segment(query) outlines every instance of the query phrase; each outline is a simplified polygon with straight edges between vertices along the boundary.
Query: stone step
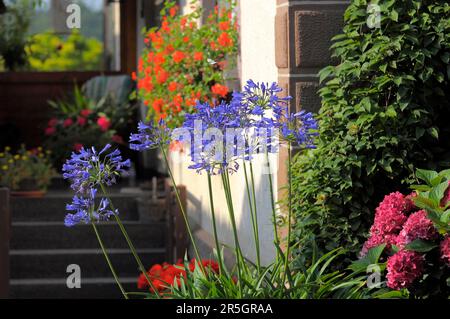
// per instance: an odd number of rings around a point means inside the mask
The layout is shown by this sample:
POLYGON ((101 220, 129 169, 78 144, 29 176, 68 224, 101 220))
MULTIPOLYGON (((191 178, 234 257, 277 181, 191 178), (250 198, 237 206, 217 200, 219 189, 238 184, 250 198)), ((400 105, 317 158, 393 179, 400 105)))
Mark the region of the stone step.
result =
MULTIPOLYGON (((67 192, 49 192, 45 197, 39 198, 35 198, 11 197, 12 221, 22 222, 25 221, 62 221, 67 213, 65 209, 66 205, 72 201, 73 193, 67 192)), ((156 202, 152 200, 150 192, 117 193, 111 193, 110 198, 115 208, 118 209, 122 220, 139 220, 141 217, 145 219, 161 220, 163 216, 162 212, 164 209, 164 200, 159 197, 156 202)))
MULTIPOLYGON (((11 249, 21 250, 40 249, 95 249, 99 248, 96 236, 91 225, 82 224, 69 228, 64 226, 62 222, 12 222, 12 228, 11 249)), ((164 222, 158 222, 146 223, 131 221, 123 221, 124 225, 136 248, 152 248, 165 247, 166 225, 164 222)), ((98 229, 106 248, 128 248, 127 244, 118 226, 114 222, 98 223, 98 229)))
MULTIPOLYGON (((30 279, 37 278, 42 279, 69 276, 66 271, 68 265, 75 264, 80 267, 81 274, 81 278, 109 277, 111 273, 101 249, 54 249, 52 250, 14 250, 10 251, 10 261, 11 279, 30 279)), ((108 254, 111 261, 119 276, 126 277, 138 277, 140 272, 134 258, 129 249, 109 249, 108 254)), ((150 249, 138 249, 137 252, 145 267, 149 269, 153 264, 165 262, 166 254, 165 248, 152 248, 150 249)))
MULTIPOLYGON (((46 279, 14 279, 10 281, 10 298, 17 299, 87 299, 85 298, 94 299, 121 299, 123 297, 114 279, 110 277, 104 278, 91 278, 81 279, 81 288, 68 288, 66 282, 66 278, 46 279)), ((137 289, 137 277, 126 278, 122 277, 120 281, 126 292, 144 292, 137 289)))

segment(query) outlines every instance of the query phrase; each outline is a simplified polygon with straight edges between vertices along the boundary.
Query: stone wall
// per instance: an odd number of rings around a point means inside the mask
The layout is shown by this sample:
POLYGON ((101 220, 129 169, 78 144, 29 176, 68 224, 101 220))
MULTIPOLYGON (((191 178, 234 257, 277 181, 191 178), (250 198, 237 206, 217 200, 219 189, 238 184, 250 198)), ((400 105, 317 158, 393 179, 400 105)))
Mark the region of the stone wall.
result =
MULTIPOLYGON (((343 24, 343 16, 346 8, 350 2, 345 0, 318 0, 310 1, 276 0, 275 37, 275 58, 278 71, 278 82, 285 92, 293 98, 290 104, 290 111, 295 112, 303 109, 309 111, 316 112, 320 109, 321 101, 317 92, 319 88, 318 73, 323 67, 335 62, 331 57, 330 46, 332 37, 341 32, 343 24)), ((283 186, 286 182, 286 176, 285 163, 287 154, 284 150, 280 155, 280 168, 278 176, 278 183, 283 186)))

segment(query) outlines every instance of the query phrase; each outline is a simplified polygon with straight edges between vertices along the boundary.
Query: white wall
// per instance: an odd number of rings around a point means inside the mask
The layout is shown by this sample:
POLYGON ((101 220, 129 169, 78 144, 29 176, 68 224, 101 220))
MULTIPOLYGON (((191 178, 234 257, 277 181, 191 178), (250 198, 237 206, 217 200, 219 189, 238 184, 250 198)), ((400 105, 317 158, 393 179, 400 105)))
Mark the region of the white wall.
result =
MULTIPOLYGON (((240 37, 240 62, 241 82, 245 83, 248 78, 257 81, 272 82, 277 81, 277 71, 275 63, 275 48, 274 23, 276 8, 276 0, 240 0, 238 13, 241 32, 240 37)), ((188 159, 180 160, 180 154, 172 153, 172 166, 178 183, 186 186, 188 193, 188 212, 192 220, 208 233, 212 234, 207 181, 206 174, 199 175, 194 171, 187 169, 188 159)), ((270 195, 268 187, 267 176, 261 174, 262 167, 259 163, 255 163, 257 199, 261 249, 261 255, 263 263, 267 263, 273 260, 275 252, 273 245, 273 229, 271 216, 270 195)), ((231 183, 233 190, 234 205, 241 244, 244 254, 249 258, 254 260, 256 255, 254 245, 249 208, 248 207, 244 176, 241 165, 240 172, 231 176, 231 183)), ((214 187, 213 192, 219 228, 219 237, 224 244, 233 246, 233 239, 220 177, 215 177, 213 181, 214 187)), ((276 176, 273 175, 275 195, 277 190, 276 176)), ((272 158, 272 167, 278 163, 277 158, 272 158)))

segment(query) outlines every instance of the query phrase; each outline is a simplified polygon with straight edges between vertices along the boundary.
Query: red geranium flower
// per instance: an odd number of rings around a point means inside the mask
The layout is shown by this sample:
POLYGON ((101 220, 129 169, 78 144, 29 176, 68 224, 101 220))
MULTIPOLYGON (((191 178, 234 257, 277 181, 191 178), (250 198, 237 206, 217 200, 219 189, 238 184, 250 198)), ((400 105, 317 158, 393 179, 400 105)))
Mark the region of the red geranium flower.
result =
POLYGON ((79 116, 77 119, 77 123, 79 126, 83 126, 87 123, 87 119, 85 117, 79 116))
POLYGON ((169 74, 164 70, 162 70, 158 73, 157 78, 157 82, 160 84, 162 84, 166 82, 169 76, 169 74))
POLYGON ((222 21, 224 22, 219 22, 219 29, 223 31, 227 31, 230 27, 230 25, 229 21, 222 21))
POLYGON ((83 148, 83 144, 79 143, 75 143, 73 146, 73 150, 77 152, 78 152, 83 148))
POLYGON ((195 52, 193 58, 194 56, 194 60, 196 61, 200 61, 203 60, 203 52, 195 52))
POLYGON ((73 120, 70 118, 66 118, 68 119, 65 119, 63 123, 63 127, 66 128, 72 125, 73 125, 73 120))
POLYGON ((183 52, 179 51, 175 51, 172 55, 173 60, 175 63, 179 63, 185 58, 185 54, 183 52))
POLYGON ((169 91, 173 92, 177 90, 178 86, 178 83, 174 81, 172 81, 169 85, 168 87, 169 91))
POLYGON ((51 118, 48 122, 48 126, 51 127, 53 127, 57 125, 58 123, 58 119, 56 118, 51 118))
POLYGON ((101 130, 104 132, 108 130, 111 124, 110 120, 108 119, 104 116, 100 116, 97 121, 97 123, 101 130))
POLYGON ((162 98, 160 98, 153 101, 152 106, 154 110, 158 113, 161 113, 163 105, 164 105, 164 102, 162 98))
POLYGON ((116 134, 112 136, 111 140, 116 143, 119 144, 124 144, 124 142, 123 138, 119 135, 116 134))
POLYGON ((233 45, 233 41, 232 38, 230 38, 229 34, 225 32, 222 32, 218 38, 217 43, 224 47, 229 47, 233 45))
POLYGON ((224 98, 225 98, 229 91, 228 87, 224 85, 222 85, 218 83, 216 83, 211 89, 212 93, 216 94, 224 98))
POLYGON ((56 133, 56 131, 55 127, 47 127, 45 130, 45 135, 50 136, 56 133))
POLYGON ((87 109, 83 109, 82 111, 81 109, 80 115, 84 117, 88 117, 92 112, 91 110, 87 109))

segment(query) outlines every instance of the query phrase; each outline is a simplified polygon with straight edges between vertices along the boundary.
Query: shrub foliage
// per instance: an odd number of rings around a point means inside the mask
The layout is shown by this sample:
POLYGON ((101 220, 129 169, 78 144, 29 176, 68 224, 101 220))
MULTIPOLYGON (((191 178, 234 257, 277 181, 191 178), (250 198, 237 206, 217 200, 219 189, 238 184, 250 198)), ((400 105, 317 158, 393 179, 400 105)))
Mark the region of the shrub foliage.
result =
POLYGON ((320 139, 317 149, 306 155, 298 155, 295 159, 293 183, 297 221, 296 231, 300 248, 314 236, 320 247, 328 250, 341 245, 356 253, 367 234, 376 204, 385 194, 395 190, 406 190, 406 184, 415 179, 414 170, 418 167, 438 170, 450 165, 450 127, 447 122, 450 114, 450 89, 449 85, 450 69, 450 5, 444 1, 382 0, 378 1, 354 0, 345 12, 343 33, 333 39, 332 51, 338 62, 337 66, 328 66, 320 72, 322 107, 319 115, 320 139), (367 23, 371 16, 367 11, 369 3, 377 3, 380 9, 380 27, 370 28, 367 23))

